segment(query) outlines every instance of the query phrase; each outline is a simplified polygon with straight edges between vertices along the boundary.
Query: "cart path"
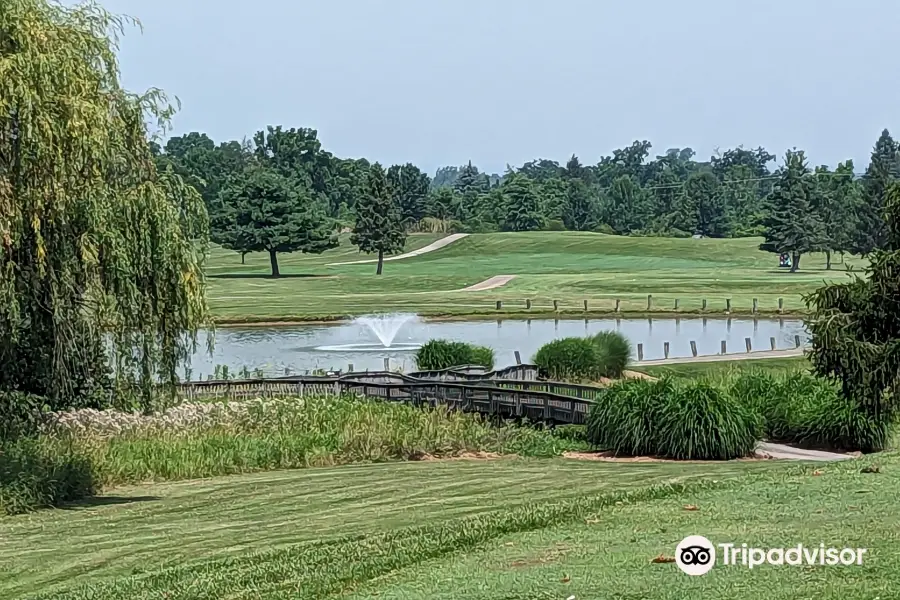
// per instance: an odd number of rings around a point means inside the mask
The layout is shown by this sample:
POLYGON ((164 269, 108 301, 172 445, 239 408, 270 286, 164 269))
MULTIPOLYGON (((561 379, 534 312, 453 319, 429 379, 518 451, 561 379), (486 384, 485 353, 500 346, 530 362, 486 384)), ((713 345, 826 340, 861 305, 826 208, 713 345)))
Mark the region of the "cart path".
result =
POLYGON ((488 279, 456 291, 472 292, 477 291, 484 291, 494 289, 503 286, 516 277, 516 275, 497 275, 488 279))
MULTIPOLYGON (((421 255, 444 247, 467 236, 467 233, 457 233, 441 238, 430 244, 421 248, 409 252, 394 256, 384 257, 384 262, 409 258, 421 255)), ((331 263, 325 266, 335 266, 361 264, 378 263, 377 259, 367 259, 352 261, 331 263)))
POLYGON ((659 359, 639 361, 635 361, 629 364, 635 366, 648 366, 678 364, 682 364, 700 362, 709 362, 732 361, 762 359, 780 358, 799 357, 804 355, 804 348, 791 348, 793 349, 756 351, 739 353, 725 354, 702 355, 695 357, 674 357, 666 359, 659 359))
POLYGON ((822 462, 853 459, 856 455, 830 452, 799 448, 785 445, 766 442, 759 442, 755 450, 757 454, 767 458, 792 460, 818 461, 822 462))

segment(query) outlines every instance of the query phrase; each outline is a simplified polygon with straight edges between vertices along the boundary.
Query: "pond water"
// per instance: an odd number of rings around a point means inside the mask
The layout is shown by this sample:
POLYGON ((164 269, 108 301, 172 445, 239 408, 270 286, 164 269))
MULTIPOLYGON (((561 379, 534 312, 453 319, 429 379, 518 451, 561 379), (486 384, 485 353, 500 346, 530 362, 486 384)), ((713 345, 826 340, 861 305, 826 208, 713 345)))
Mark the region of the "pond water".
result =
POLYGON ((235 328, 220 328, 215 335, 215 349, 211 358, 206 352, 204 336, 200 336, 200 350, 192 359, 190 379, 203 379, 212 374, 216 365, 226 365, 232 373, 244 368, 261 369, 268 375, 298 374, 317 369, 347 370, 349 363, 357 370, 380 370, 384 368, 384 359, 389 357, 391 369, 415 370, 414 353, 417 346, 433 338, 442 338, 489 346, 495 350, 495 367, 500 368, 515 364, 515 351, 519 351, 523 362, 529 362, 541 345, 556 338, 585 336, 604 330, 618 330, 631 341, 635 360, 637 343, 643 344, 645 360, 663 358, 664 341, 670 344, 670 357, 691 356, 690 341, 695 341, 700 355, 719 353, 721 340, 726 341, 728 353, 745 352, 745 338, 750 338, 754 350, 770 349, 770 338, 774 337, 778 348, 793 348, 798 334, 803 344, 809 339, 800 319, 706 318, 643 318, 638 319, 550 319, 448 322, 410 321, 403 325, 395 337, 392 349, 382 348, 377 337, 369 328, 357 323, 235 328), (361 344, 363 349, 345 350, 332 348, 348 344, 361 344))

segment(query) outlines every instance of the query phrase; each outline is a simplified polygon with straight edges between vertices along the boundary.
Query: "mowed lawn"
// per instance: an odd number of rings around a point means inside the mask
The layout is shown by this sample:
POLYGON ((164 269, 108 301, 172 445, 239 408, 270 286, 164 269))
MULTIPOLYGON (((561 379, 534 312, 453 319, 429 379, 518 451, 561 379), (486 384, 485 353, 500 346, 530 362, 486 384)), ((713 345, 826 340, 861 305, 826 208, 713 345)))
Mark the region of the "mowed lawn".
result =
MULTIPOLYGON (((760 462, 738 462, 711 464, 615 464, 564 459, 507 459, 489 460, 417 462, 264 473, 176 483, 122 488, 82 505, 0 519, 0 598, 7 600, 30 597, 37 592, 57 593, 59 598, 82 585, 99 585, 118 578, 155 576, 172 567, 194 566, 201 569, 215 559, 251 560, 255 552, 295 549, 315 542, 335 542, 349 535, 373 536, 424 524, 433 525, 515 509, 668 482, 736 477, 751 472, 783 470, 786 465, 760 462)), ((176 595, 171 598, 261 598, 248 587, 238 594, 176 595)), ((135 595, 111 593, 75 597, 131 600, 135 595)), ((148 582, 146 598, 165 598, 148 582)))
MULTIPOLYGON (((710 239, 635 238, 578 232, 534 232, 520 233, 473 234, 436 251, 408 259, 386 262, 383 276, 375 276, 375 264, 328 266, 332 263, 371 258, 358 253, 344 234, 341 247, 320 255, 280 254, 281 279, 268 279, 269 257, 261 253, 247 255, 243 266, 239 254, 218 248, 214 251, 209 264, 211 306, 216 319, 226 322, 331 318, 385 311, 409 311, 427 315, 496 315, 496 300, 504 302, 501 314, 524 313, 526 299, 532 300, 532 313, 550 312, 556 299, 560 313, 581 313, 586 299, 591 312, 612 311, 618 298, 622 312, 646 312, 648 295, 653 295, 652 311, 673 311, 677 299, 680 311, 699 311, 705 298, 710 312, 724 312, 727 298, 732 300, 732 312, 748 312, 757 297, 761 312, 775 312, 781 297, 787 312, 804 310, 803 295, 830 281, 847 279, 846 267, 859 261, 835 262, 831 271, 824 270, 824 255, 804 256, 799 274, 777 268, 777 256, 757 250, 759 239, 714 240, 710 239), (481 292, 461 292, 463 288, 497 275, 517 276, 503 287, 481 292)), ((434 234, 411 235, 406 250, 421 248, 442 237, 434 234)))
POLYGON ((0 519, 0 598, 131 600, 157 598, 188 600, 221 598, 267 600, 310 598, 559 599, 685 599, 857 600, 895 597, 900 580, 900 513, 895 509, 900 486, 900 456, 893 453, 840 463, 803 464, 774 461, 711 463, 609 463, 561 459, 545 460, 506 459, 357 466, 262 474, 121 489, 92 505, 0 519), (803 545, 867 548, 864 566, 764 566, 752 570, 718 565, 706 577, 686 577, 671 563, 653 564, 654 556, 673 556, 678 542, 688 535, 704 535, 716 543, 731 542, 766 548, 803 545), (864 472, 863 466, 878 465, 878 473, 864 472))

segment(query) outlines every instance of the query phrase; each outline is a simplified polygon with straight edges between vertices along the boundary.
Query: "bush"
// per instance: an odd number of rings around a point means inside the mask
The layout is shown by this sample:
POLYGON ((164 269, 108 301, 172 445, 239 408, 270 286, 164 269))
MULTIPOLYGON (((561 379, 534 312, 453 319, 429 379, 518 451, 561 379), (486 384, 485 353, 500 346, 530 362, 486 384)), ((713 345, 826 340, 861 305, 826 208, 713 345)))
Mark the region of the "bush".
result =
POLYGON ((45 399, 36 395, 13 391, 0 391, 0 440, 13 440, 19 437, 30 436, 37 433, 39 427, 48 411, 45 399))
POLYGON ((440 339, 433 339, 424 344, 417 352, 415 358, 418 369, 427 371, 445 369, 456 366, 471 365, 479 365, 488 370, 494 369, 494 353, 492 348, 470 344, 440 339))
POLYGON ((52 440, 48 438, 20 438, 13 441, 0 442, 0 514, 16 514, 40 507, 53 506, 61 503, 86 497, 95 493, 97 488, 93 469, 89 459, 72 440, 52 440))
POLYGON ((758 413, 763 421, 765 437, 773 441, 792 443, 813 447, 871 452, 884 449, 888 444, 894 419, 889 415, 873 415, 842 395, 839 386, 832 382, 806 373, 794 373, 780 376, 759 372, 749 372, 734 377, 729 383, 731 392, 738 400, 758 413))
POLYGON ((611 378, 617 378, 621 377, 631 357, 631 347, 627 338, 619 332, 613 331, 604 331, 594 335, 591 339, 597 351, 598 371, 601 376, 611 378))
POLYGON ((548 219, 544 224, 542 230, 547 231, 566 231, 566 226, 562 220, 554 219, 548 219))
POLYGON ((591 339, 570 337, 552 341, 543 345, 533 357, 533 361, 544 376, 552 380, 575 380, 596 379, 599 375, 599 365, 597 348, 591 339))
POLYGON ((687 460, 727 460, 751 454, 762 432, 760 417, 751 409, 741 404, 727 392, 706 381, 698 380, 678 381, 665 378, 657 381, 631 380, 617 383, 602 392, 588 417, 588 439, 599 448, 627 455, 648 455, 687 460))

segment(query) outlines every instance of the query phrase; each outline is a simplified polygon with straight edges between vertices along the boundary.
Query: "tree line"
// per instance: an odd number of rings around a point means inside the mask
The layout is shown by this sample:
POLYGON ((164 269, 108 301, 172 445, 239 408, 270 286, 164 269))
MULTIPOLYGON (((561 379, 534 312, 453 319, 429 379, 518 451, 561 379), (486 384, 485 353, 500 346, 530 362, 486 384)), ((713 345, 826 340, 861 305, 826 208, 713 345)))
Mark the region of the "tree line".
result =
POLYGON ((352 241, 362 252, 378 254, 378 273, 382 272, 382 256, 402 250, 408 232, 473 232, 557 230, 595 231, 608 234, 683 237, 764 237, 761 249, 789 256, 792 271, 798 269, 803 253, 826 252, 830 269, 832 253, 866 254, 883 247, 887 239, 884 195, 889 184, 900 176, 900 148, 886 129, 877 140, 865 173, 858 174, 851 159, 835 166, 810 166, 802 150, 788 150, 781 161, 765 149, 739 147, 717 152, 706 161, 698 160, 692 148, 673 148, 651 158, 652 143, 640 140, 586 165, 574 154, 564 165, 549 159, 535 159, 500 175, 483 173, 473 163, 439 168, 432 178, 412 163, 385 167, 364 159, 339 158, 323 148, 315 129, 275 127, 258 132, 249 140, 216 143, 205 134, 196 132, 168 139, 164 146, 152 145, 160 170, 170 170, 195 187, 207 204, 212 240, 242 254, 261 251, 270 255, 273 276, 278 274, 278 252, 320 252, 337 245, 337 232, 352 230, 352 241))

